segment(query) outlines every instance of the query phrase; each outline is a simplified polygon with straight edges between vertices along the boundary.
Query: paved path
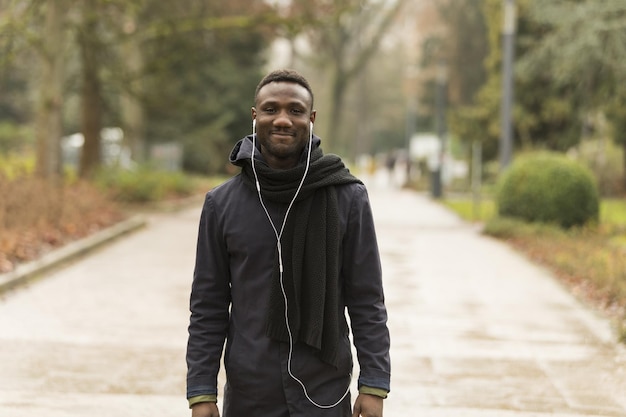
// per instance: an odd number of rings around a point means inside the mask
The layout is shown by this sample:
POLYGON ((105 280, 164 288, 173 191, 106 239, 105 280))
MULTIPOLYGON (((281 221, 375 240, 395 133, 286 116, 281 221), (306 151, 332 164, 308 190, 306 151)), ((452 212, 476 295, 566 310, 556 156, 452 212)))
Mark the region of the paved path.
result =
POLYGON ((501 243, 485 236, 426 198, 409 192, 376 191, 372 193, 383 258, 392 337, 393 390, 386 404, 387 416, 453 417, 566 416, 626 416, 626 354, 622 346, 616 346, 609 325, 581 306, 544 270, 533 265, 501 243))
MULTIPOLYGON (((495 240, 480 235, 477 230, 417 193, 370 188, 376 217, 384 269, 393 346, 392 351, 393 369, 392 392, 386 403, 386 417, 405 416, 429 417, 626 416, 626 350, 615 344, 608 324, 583 307, 546 273, 495 240)), ((188 315, 187 308, 199 208, 151 217, 151 225, 29 286, 7 293, 0 300, 0 417, 44 415, 48 417, 88 416, 92 417, 189 416, 184 398, 184 356, 188 315)))

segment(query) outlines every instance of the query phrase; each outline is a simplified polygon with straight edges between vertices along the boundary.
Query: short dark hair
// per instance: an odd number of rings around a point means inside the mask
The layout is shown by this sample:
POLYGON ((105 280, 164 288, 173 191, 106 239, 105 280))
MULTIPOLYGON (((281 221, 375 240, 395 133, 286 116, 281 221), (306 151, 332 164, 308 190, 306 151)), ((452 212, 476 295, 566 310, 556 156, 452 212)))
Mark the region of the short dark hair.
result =
POLYGON ((314 96, 311 88, 307 80, 298 72, 292 69, 280 69, 271 72, 262 79, 256 87, 254 99, 256 104, 258 96, 260 90, 266 85, 273 82, 289 82, 298 84, 305 88, 309 92, 311 99, 311 111, 313 108, 314 96))

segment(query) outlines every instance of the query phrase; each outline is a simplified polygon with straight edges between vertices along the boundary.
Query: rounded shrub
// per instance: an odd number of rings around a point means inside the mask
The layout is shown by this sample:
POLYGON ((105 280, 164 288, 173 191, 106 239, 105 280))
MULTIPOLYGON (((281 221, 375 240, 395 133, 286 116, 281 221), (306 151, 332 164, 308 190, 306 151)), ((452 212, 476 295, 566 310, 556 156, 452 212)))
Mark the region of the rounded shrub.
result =
POLYGON ((505 173, 499 182, 497 196, 498 210, 499 216, 518 218, 531 222, 555 223, 565 228, 582 225, 590 221, 597 221, 599 214, 599 195, 597 186, 591 172, 585 167, 571 160, 562 154, 547 152, 527 154, 517 159, 505 173))

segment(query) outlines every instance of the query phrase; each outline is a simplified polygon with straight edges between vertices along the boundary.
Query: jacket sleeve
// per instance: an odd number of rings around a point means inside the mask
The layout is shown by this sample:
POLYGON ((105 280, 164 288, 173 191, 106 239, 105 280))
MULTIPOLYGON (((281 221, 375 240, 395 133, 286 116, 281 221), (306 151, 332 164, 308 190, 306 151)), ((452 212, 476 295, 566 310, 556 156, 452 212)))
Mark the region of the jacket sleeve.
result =
POLYGON ((187 398, 203 395, 217 394, 217 380, 223 348, 229 326, 230 282, 228 255, 217 217, 217 212, 210 193, 206 197, 200 218, 195 266, 190 301, 191 318, 188 330, 189 334, 186 357, 188 370, 187 375, 187 398))
POLYGON ((344 243, 343 273, 345 282, 345 298, 350 318, 354 343, 360 368, 358 387, 365 386, 390 391, 390 337, 387 325, 387 312, 385 307, 380 258, 371 207, 365 186, 359 185, 352 200, 344 243))

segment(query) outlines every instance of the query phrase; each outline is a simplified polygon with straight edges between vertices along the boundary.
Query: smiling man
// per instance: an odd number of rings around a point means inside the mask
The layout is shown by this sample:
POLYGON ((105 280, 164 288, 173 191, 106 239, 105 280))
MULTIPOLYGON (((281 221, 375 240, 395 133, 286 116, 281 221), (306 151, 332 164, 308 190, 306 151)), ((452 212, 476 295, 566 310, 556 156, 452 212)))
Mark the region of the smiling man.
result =
POLYGON ((320 147, 321 140, 313 134, 315 118, 314 97, 308 82, 294 70, 279 70, 269 74, 258 85, 252 110, 253 133, 238 142, 230 155, 230 162, 242 169, 238 175, 207 193, 200 220, 195 267, 190 303, 191 312, 187 356, 187 394, 193 417, 218 417, 217 396, 217 377, 223 352, 227 380, 224 390, 223 417, 347 417, 354 416, 381 417, 390 379, 389 336, 382 284, 381 266, 370 204, 365 186, 350 173, 338 156, 325 154, 320 147), (358 395, 352 408, 349 390, 353 365, 346 311, 350 317, 353 339, 359 362, 358 395))
POLYGON ((252 109, 252 118, 256 123, 256 130, 257 138, 260 144, 260 152, 270 167, 277 169, 288 169, 296 166, 309 139, 310 124, 314 123, 316 112, 312 109, 313 99, 307 88, 299 84, 283 82, 271 82, 260 87, 256 94, 255 105, 252 109))

